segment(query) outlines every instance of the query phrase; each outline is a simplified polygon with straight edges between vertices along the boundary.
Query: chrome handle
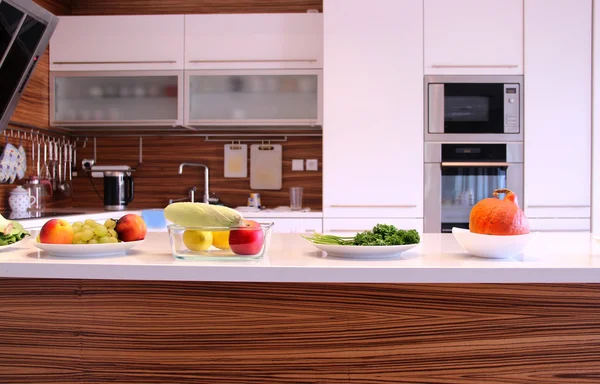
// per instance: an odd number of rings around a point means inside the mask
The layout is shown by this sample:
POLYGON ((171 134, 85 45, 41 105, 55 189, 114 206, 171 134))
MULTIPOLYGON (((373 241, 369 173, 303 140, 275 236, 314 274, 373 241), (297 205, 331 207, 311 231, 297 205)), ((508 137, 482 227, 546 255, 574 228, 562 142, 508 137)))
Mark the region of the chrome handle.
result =
POLYGON ((592 206, 588 205, 528 205, 527 208, 589 208, 592 206))
POLYGON ((314 63, 318 61, 315 59, 264 59, 260 60, 242 59, 235 59, 231 60, 189 60, 188 63, 279 63, 277 62, 286 63, 314 63))
POLYGON ((441 165, 443 167, 507 167, 511 164, 510 163, 504 162, 442 162, 441 165))
POLYGON ((480 65, 452 65, 438 64, 434 64, 430 67, 435 68, 518 68, 518 65, 512 64, 487 65, 484 64, 480 65))
POLYGON ((178 62, 174 60, 166 60, 164 61, 65 61, 53 62, 53 64, 60 65, 83 65, 104 64, 174 64, 178 62))
POLYGON ((335 208, 415 208, 418 206, 416 205, 330 205, 330 207, 335 208))

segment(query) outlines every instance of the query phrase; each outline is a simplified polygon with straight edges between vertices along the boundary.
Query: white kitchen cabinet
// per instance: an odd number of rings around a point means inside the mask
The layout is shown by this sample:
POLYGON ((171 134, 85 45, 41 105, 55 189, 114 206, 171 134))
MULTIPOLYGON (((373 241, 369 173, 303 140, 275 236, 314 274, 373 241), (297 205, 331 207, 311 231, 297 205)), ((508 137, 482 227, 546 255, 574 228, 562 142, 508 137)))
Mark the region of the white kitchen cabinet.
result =
POLYGON ((573 1, 567 0, 525 0, 525 11, 524 142, 525 148, 524 171, 524 202, 525 212, 530 219, 589 218, 591 201, 591 128, 592 0, 573 1))
POLYGON ((50 126, 175 126, 183 124, 183 71, 177 71, 53 71, 50 75, 50 126))
MULTIPOLYGON (((523 0, 424 0, 424 40, 425 74, 523 74, 523 0)), ((549 25, 551 35, 554 27, 549 25)))
POLYGON ((530 218, 529 221, 530 227, 530 231, 537 232, 551 232, 556 231, 565 232, 589 232, 591 227, 590 218, 564 218, 560 219, 550 218, 530 218))
POLYGON ((50 42, 50 71, 145 70, 168 70, 183 69, 184 51, 184 15, 136 15, 134 16, 62 16, 50 42))
POLYGON ((186 86, 185 105, 186 117, 185 124, 190 126, 241 125, 310 126, 322 126, 323 95, 322 70, 303 69, 233 70, 185 70, 186 86))
MULTIPOLYGON (((593 60, 593 117, 592 121, 593 125, 592 144, 592 170, 593 174, 599 175, 600 165, 600 0, 594 0, 593 3, 593 60)), ((591 218, 592 232, 596 235, 600 234, 600 176, 592 177, 592 207, 591 218)))
POLYGON ((322 219, 318 218, 274 218, 263 217, 254 219, 259 222, 273 222, 272 233, 310 233, 314 232, 321 233, 323 228, 323 224, 322 219))
POLYGON ((412 229, 416 229, 419 233, 423 233, 423 219, 389 219, 383 220, 375 218, 349 219, 333 219, 325 218, 323 221, 323 233, 336 235, 339 236, 352 236, 357 233, 372 229, 376 224, 384 224, 393 225, 400 229, 408 230, 412 229))
POLYGON ((377 218, 392 217, 423 218, 423 33, 422 2, 411 0, 376 0, 366 16, 363 0, 324 0, 324 81, 323 162, 323 203, 324 217, 366 217, 377 218))
POLYGON ((243 69, 322 68, 323 48, 323 15, 318 13, 289 13, 285 14, 223 14, 185 15, 185 69, 243 69))

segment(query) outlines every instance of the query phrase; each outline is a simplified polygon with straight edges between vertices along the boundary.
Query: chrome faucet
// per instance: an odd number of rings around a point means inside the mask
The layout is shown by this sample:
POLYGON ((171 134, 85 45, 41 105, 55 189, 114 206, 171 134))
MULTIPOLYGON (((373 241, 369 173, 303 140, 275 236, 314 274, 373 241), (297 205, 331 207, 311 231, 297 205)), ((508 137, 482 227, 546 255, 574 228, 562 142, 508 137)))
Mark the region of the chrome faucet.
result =
MULTIPOLYGON (((205 203, 209 203, 209 169, 205 164, 195 163, 182 163, 179 165, 179 169, 178 173, 182 175, 184 166, 190 166, 201 167, 205 168, 204 179, 204 187, 203 202, 205 203)), ((190 196, 192 203, 194 200, 194 196, 191 192, 190 196)))

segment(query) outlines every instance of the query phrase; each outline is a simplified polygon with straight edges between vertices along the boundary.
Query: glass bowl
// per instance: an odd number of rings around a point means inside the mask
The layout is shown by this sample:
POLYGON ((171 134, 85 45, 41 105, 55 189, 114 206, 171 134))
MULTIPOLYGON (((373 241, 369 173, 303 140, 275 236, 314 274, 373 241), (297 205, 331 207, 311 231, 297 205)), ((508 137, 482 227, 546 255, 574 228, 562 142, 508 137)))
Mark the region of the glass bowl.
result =
POLYGON ((187 227, 173 224, 167 225, 172 252, 175 258, 183 260, 250 260, 261 259, 267 250, 270 242, 271 228, 274 223, 257 223, 257 226, 232 227, 187 227))

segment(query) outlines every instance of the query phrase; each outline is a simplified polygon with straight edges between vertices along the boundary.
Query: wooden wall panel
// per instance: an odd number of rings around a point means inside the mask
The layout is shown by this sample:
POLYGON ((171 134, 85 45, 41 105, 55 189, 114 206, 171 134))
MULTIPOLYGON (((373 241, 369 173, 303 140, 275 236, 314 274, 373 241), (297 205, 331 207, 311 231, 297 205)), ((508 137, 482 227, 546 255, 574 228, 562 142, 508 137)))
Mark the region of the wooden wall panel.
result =
POLYGON ((72 14, 77 15, 105 15, 128 14, 192 14, 215 13, 267 13, 290 12, 305 12, 309 9, 316 9, 322 12, 323 0, 206 0, 202 1, 196 0, 72 0, 72 14))
MULTIPOLYGON (((278 191, 250 190, 250 178, 224 178, 224 142, 206 142, 203 137, 143 137, 142 164, 138 165, 139 155, 139 137, 98 137, 96 141, 97 163, 101 165, 128 165, 137 169, 133 174, 135 185, 135 193, 134 202, 128 206, 134 209, 145 208, 162 208, 168 204, 168 200, 186 197, 190 188, 194 186, 198 188, 196 196, 200 199, 203 193, 204 172, 201 168, 185 167, 182 175, 178 175, 179 164, 183 162, 205 163, 209 168, 210 184, 209 191, 216 193, 223 203, 229 206, 246 205, 249 193, 256 192, 261 194, 263 205, 273 208, 280 205, 289 206, 289 188, 293 186, 304 186, 304 204, 313 209, 322 210, 322 139, 318 137, 288 137, 289 142, 282 143, 283 153, 283 189, 278 191), (318 159, 319 171, 291 172, 291 159, 318 159)), ((102 199, 97 196, 92 183, 98 192, 103 195, 103 179, 91 179, 83 172, 79 172, 73 183, 73 206, 102 206, 102 199)), ((78 148, 78 167, 83 158, 93 159, 93 137, 89 136, 86 148, 78 148)), ((250 173, 250 162, 248 158, 248 176, 250 173)))
POLYGON ((0 285, 0 381, 4 383, 166 383, 174 384, 195 383, 363 383, 376 384, 399 383, 497 384, 514 383, 597 383, 600 354, 600 285, 572 284, 494 284, 452 285, 224 283, 46 280, 2 279, 0 285))

